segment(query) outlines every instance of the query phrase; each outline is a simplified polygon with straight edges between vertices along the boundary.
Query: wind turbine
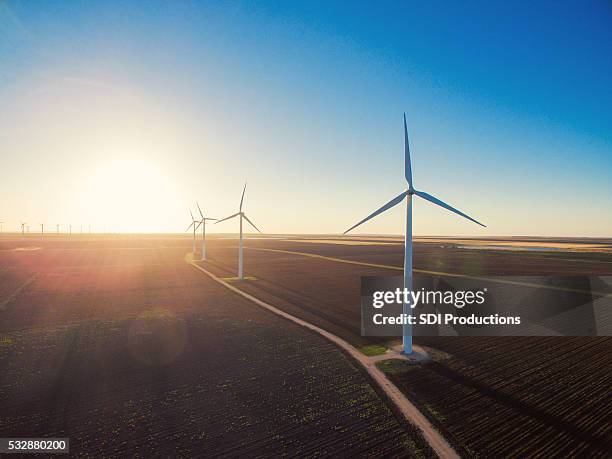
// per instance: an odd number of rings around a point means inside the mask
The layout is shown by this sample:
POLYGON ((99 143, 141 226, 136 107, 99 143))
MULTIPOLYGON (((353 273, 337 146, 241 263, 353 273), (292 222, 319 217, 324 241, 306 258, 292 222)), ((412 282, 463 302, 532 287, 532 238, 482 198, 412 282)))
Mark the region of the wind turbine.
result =
POLYGON ((193 227, 192 249, 192 254, 195 254, 196 248, 195 250, 196 230, 197 230, 196 223, 199 223, 194 217, 191 211, 192 210, 189 211, 191 218, 191 223, 187 228, 185 231, 189 231, 189 229, 193 227))
POLYGON ((25 230, 26 222, 21 222, 20 225, 21 223, 21 228, 22 236, 26 235, 25 234, 25 230))
POLYGON ((69 224, 69 234, 71 237, 72 231, 72 224, 69 224))
POLYGON ((41 229, 41 236, 44 236, 44 223, 40 223, 41 229))
POLYGON ((3 223, 5 222, 1 221, 0 222, 0 235, 3 231, 3 223))
MULTIPOLYGON (((416 190, 413 186, 409 145, 405 113, 404 114, 404 133, 405 155, 405 177, 409 188, 394 198, 377 210, 344 232, 345 234, 369 220, 402 202, 407 197, 406 224, 405 242, 404 279, 404 291, 412 291, 413 284, 412 261, 412 198, 414 194, 430 202, 457 214, 481 226, 486 226, 435 197, 425 192, 416 190)), ((412 326, 409 324, 404 324, 403 329, 403 354, 412 354, 412 326)), ((410 301, 403 304, 403 313, 410 316, 412 311, 410 301)))
POLYGON ((240 217, 240 223, 239 246, 239 258, 238 277, 240 280, 244 279, 243 266, 243 224, 242 220, 244 219, 260 233, 262 232, 250 221, 246 215, 242 210, 245 191, 247 185, 246 181, 243 190, 239 208, 239 212, 225 218, 217 221, 216 224, 217 224, 235 217, 238 216, 240 217))
POLYGON ((60 230, 60 225, 58 224, 56 224, 56 234, 60 235, 59 234, 60 230))
POLYGON ((207 217, 204 217, 203 213, 198 203, 196 202, 197 207, 201 217, 201 221, 198 223, 198 227, 202 224, 202 242, 201 257, 201 261, 206 261, 206 221, 216 221, 219 219, 207 217))

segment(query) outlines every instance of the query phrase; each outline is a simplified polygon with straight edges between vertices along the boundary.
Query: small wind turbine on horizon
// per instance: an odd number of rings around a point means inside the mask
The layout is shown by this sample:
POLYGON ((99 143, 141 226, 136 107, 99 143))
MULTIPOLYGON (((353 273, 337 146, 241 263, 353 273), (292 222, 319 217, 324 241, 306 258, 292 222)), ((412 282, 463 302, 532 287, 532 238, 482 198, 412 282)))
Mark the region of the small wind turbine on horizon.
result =
MULTIPOLYGON (((485 227, 485 225, 472 218, 435 197, 427 193, 416 190, 413 186, 411 162, 407 130, 406 117, 404 112, 404 133, 405 155, 405 178, 408 185, 408 189, 397 196, 367 217, 357 223, 343 233, 346 234, 355 228, 400 203, 407 197, 406 226, 404 260, 404 289, 410 292, 413 287, 412 249, 413 245, 412 236, 412 198, 414 194, 430 202, 459 215, 481 226, 485 227)), ((412 326, 409 324, 404 324, 403 329, 403 354, 412 354, 412 326)), ((403 313, 409 316, 412 312, 411 303, 403 303, 403 313)))
POLYGON ((27 223, 25 222, 21 222, 20 225, 21 223, 21 228, 22 236, 26 235, 25 234, 25 227, 27 223))
POLYGON ((206 261, 206 221, 215 221, 219 220, 215 218, 205 217, 198 203, 196 200, 196 204, 201 217, 200 223, 199 221, 198 226, 202 225, 202 240, 201 257, 201 261, 206 261))
POLYGON ((195 243, 196 245, 196 229, 197 231, 196 223, 198 223, 198 221, 194 218, 193 214, 190 209, 189 212, 192 220, 190 225, 189 225, 185 231, 189 231, 189 229, 193 228, 192 249, 192 254, 196 253, 195 243))
POLYGON ((40 223, 41 229, 41 236, 45 237, 44 236, 44 223, 40 223))
POLYGON ((222 222, 233 218, 239 216, 240 223, 239 244, 239 256, 238 277, 240 280, 244 280, 243 265, 243 224, 242 220, 244 219, 260 233, 262 233, 246 215, 242 210, 245 192, 247 183, 245 182, 240 202, 239 208, 239 212, 217 221, 215 224, 221 223, 222 222))

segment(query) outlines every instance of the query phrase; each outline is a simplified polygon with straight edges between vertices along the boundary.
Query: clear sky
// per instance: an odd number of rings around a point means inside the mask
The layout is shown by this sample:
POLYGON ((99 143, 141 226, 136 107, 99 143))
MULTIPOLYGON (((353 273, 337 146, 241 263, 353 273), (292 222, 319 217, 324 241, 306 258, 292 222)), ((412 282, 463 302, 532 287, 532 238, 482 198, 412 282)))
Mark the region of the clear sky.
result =
MULTIPOLYGON (((197 198, 211 216, 222 217, 237 210, 242 184, 247 179, 246 212, 266 233, 340 233, 404 189, 402 113, 406 112, 411 142, 415 186, 439 197, 488 225, 486 230, 425 202, 416 202, 414 229, 416 235, 493 235, 612 236, 612 6, 608 1, 572 2, 332 2, 44 1, 0 1, 0 217, 6 229, 16 230, 21 219, 31 223, 93 224, 94 229, 137 231, 182 231, 189 222, 188 209, 197 198)), ((401 207, 360 228, 363 233, 403 233, 401 207)), ((237 231, 235 220, 214 228, 224 232, 237 231)))

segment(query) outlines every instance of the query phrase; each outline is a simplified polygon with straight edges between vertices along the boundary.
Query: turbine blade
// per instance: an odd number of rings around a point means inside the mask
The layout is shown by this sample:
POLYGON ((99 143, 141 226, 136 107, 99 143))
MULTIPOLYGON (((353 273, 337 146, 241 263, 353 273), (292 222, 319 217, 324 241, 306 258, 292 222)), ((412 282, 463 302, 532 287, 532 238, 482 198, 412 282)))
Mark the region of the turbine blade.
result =
POLYGON ((245 183, 242 194, 240 204, 239 211, 242 211, 243 201, 246 188, 247 184, 247 182, 245 182, 245 183))
POLYGON ((407 131, 406 116, 404 112, 404 116, 405 152, 405 177, 411 190, 413 189, 412 180, 412 175, 411 162, 409 144, 408 135, 407 131))
POLYGON ((204 218, 204 216, 198 202, 196 200, 196 204, 199 212, 202 218, 204 218))
POLYGON ((239 215, 241 213, 239 212, 227 217, 217 221, 215 224, 217 224, 224 221, 228 220, 239 215))
POLYGON ((256 227, 254 223, 249 220, 247 216, 243 214, 243 216, 248 223, 252 226, 260 233, 262 232, 256 227))
POLYGON ((203 220, 201 221, 199 221, 197 226, 196 226, 194 231, 197 231, 201 224, 202 224, 203 220))
POLYGON ((192 222, 186 229, 185 231, 187 232, 192 227, 194 223, 192 222))
POLYGON ((485 227, 487 226, 481 223, 464 213, 458 210, 429 194, 424 192, 415 190, 414 194, 432 203, 444 208, 461 216, 481 226, 485 227))
POLYGON ((218 221, 218 219, 209 217, 204 218, 205 221, 218 221))
POLYGON ((390 201, 361 221, 354 225, 342 234, 346 234, 350 231, 371 219, 389 209, 400 203, 406 197, 407 193, 406 190, 390 201))
POLYGON ((190 209, 189 211, 192 221, 196 221, 195 220, 191 211, 190 209))

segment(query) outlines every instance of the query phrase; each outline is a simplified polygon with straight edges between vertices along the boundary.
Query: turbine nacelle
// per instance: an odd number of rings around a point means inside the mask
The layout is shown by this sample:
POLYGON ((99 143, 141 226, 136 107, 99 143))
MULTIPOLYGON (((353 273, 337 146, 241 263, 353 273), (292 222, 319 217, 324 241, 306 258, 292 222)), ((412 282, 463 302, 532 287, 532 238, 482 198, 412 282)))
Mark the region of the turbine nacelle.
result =
POLYGON ((199 222, 198 226, 199 228, 200 224, 205 224, 206 221, 216 221, 219 219, 209 217, 205 217, 202 210, 201 209, 198 202, 196 200, 196 203, 201 219, 199 222))

